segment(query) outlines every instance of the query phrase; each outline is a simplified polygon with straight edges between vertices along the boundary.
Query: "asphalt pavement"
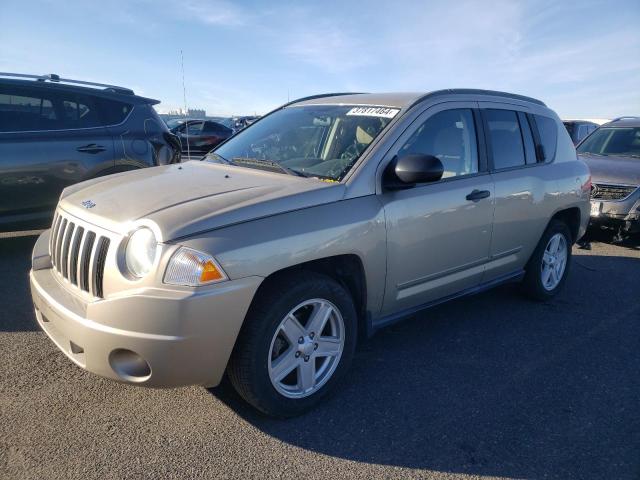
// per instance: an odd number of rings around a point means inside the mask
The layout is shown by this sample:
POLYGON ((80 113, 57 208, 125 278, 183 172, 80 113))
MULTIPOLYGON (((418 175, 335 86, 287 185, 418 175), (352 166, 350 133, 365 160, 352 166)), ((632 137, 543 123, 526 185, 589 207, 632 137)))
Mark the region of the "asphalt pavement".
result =
POLYGON ((72 364, 41 332, 35 321, 28 288, 29 255, 36 236, 0 237, 0 479, 221 478, 475 478, 640 479, 640 243, 617 246, 595 241, 590 251, 574 249, 574 263, 564 291, 553 301, 542 305, 523 298, 513 284, 437 307, 383 330, 360 345, 352 369, 335 395, 312 413, 286 421, 267 419, 246 406, 226 383, 214 390, 196 387, 168 390, 150 390, 101 379, 72 364))

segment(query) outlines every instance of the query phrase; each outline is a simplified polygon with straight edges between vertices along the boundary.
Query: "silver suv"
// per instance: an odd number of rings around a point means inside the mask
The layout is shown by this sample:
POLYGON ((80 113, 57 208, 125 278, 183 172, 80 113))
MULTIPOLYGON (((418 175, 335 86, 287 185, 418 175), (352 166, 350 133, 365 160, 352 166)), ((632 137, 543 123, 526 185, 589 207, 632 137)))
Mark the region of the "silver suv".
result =
POLYGON ((61 196, 52 227, 35 244, 30 279, 37 320, 45 332, 71 360, 83 368, 112 379, 145 386, 217 385, 226 372, 241 396, 264 413, 290 417, 308 410, 333 389, 351 363, 357 340, 418 310, 506 282, 521 281, 525 292, 536 299, 548 300, 561 289, 569 271, 572 244, 583 235, 589 219, 590 176, 557 115, 540 101, 516 95, 478 90, 450 90, 421 94, 332 94, 305 98, 280 107, 219 146, 202 161, 118 174, 68 187, 61 196))
POLYGON ((615 231, 615 241, 622 241, 628 235, 640 232, 640 117, 620 117, 600 127, 577 147, 578 155, 590 168, 592 175, 591 210, 591 226, 615 231))

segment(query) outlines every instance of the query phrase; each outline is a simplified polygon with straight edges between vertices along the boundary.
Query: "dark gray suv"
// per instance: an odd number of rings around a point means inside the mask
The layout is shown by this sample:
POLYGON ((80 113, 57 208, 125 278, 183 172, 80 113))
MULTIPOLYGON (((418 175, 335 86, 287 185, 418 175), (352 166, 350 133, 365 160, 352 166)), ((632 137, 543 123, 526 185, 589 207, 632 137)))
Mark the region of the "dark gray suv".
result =
POLYGON ((0 231, 49 226, 61 191, 67 186, 85 180, 114 173, 180 161, 180 149, 176 137, 170 133, 153 108, 159 101, 138 96, 130 89, 101 84, 64 79, 54 75, 40 76, 0 73, 0 231))
POLYGON ((631 233, 640 232, 640 117, 621 117, 603 125, 584 140, 577 148, 580 158, 588 164, 592 175, 591 210, 591 226, 614 229, 619 240, 631 233))

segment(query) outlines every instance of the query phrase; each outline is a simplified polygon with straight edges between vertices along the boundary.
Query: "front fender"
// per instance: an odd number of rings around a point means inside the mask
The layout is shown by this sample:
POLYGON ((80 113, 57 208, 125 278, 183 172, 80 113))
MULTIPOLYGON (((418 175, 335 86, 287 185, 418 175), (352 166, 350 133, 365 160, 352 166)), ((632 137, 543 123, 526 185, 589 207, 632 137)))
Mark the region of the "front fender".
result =
POLYGON ((364 268, 367 290, 367 311, 378 312, 382 304, 386 274, 386 231, 383 208, 376 196, 371 195, 298 210, 219 229, 180 241, 184 245, 214 255, 229 277, 235 279, 251 276, 266 277, 281 270, 315 260, 342 255, 358 255, 364 268))

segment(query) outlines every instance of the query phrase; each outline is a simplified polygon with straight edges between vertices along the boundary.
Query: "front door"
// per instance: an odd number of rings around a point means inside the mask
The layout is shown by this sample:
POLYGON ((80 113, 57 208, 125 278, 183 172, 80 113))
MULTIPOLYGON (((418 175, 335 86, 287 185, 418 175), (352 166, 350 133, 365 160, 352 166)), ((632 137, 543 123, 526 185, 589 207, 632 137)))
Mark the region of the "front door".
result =
POLYGON ((417 153, 434 155, 442 161, 445 172, 442 180, 403 190, 382 191, 381 198, 385 209, 387 233, 387 277, 385 297, 382 315, 389 315, 450 296, 479 284, 489 255, 494 204, 493 199, 494 188, 491 176, 487 173, 484 149, 478 141, 478 131, 481 126, 475 103, 457 102, 434 106, 426 110, 399 139, 390 152, 390 156, 417 153))

